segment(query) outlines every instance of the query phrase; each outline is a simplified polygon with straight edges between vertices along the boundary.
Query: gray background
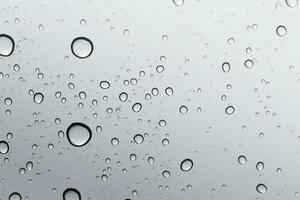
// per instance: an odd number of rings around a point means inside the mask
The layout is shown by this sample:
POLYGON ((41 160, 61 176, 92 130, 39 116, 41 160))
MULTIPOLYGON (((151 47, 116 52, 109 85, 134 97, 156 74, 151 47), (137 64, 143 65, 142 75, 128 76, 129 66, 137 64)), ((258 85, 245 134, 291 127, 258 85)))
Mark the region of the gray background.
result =
POLYGON ((11 192, 19 192, 24 199, 62 199, 62 192, 70 186, 79 190, 83 199, 235 199, 299 199, 300 156, 299 123, 300 115, 299 64, 300 30, 299 26, 300 6, 289 8, 283 0, 185 0, 184 6, 176 7, 171 0, 95 0, 85 1, 67 0, 37 1, 0 0, 0 32, 12 36, 17 44, 14 54, 9 57, 0 57, 1 71, 5 76, 0 81, 0 139, 9 142, 10 150, 8 154, 0 154, 0 199, 6 200, 11 192), (93 130, 92 140, 85 147, 73 147, 65 137, 58 137, 58 130, 66 131, 67 127, 74 121, 85 123, 93 130), (80 59, 72 54, 70 46, 73 39, 80 36, 87 37, 94 43, 94 50, 90 58, 80 59), (192 159, 195 165, 190 172, 181 172, 179 163, 186 158, 192 159), (40 104, 35 104, 32 96, 27 92, 31 89, 44 94, 44 101, 40 104), (137 133, 150 135, 139 145, 133 143, 133 136, 137 133), (34 162, 33 170, 21 175, 18 170, 25 167, 27 161, 34 162), (288 32, 283 38, 275 34, 278 25, 284 25, 288 32), (159 88, 159 95, 146 100, 145 95, 155 87, 159 88), (260 183, 265 184, 269 190, 264 194, 257 193, 256 185, 260 183), (143 108, 138 114, 130 109, 135 102, 142 102, 143 108), (128 92, 129 100, 123 103, 117 98, 122 91, 128 92), (109 81, 111 85, 107 90, 100 89, 99 82, 103 80, 109 81), (230 62, 231 72, 224 73, 221 67, 223 62, 230 62), (254 67, 248 70, 244 65, 245 59, 253 59, 254 67), (236 107, 233 115, 226 115, 225 108, 230 105, 236 107), (123 81, 138 78, 138 84, 125 86, 123 81), (247 163, 241 166, 237 160, 240 155, 247 156, 247 163), (167 86, 174 89, 174 96, 167 96, 164 91, 167 86), (264 162, 264 169, 260 172, 255 168, 258 161, 264 162), (79 91, 85 91, 88 97, 82 101, 78 96, 79 91), (183 104, 190 110, 184 115, 178 111, 183 104), (155 69, 160 64, 164 65, 165 71, 158 74, 155 69), (119 146, 112 146, 111 141, 116 136, 120 141, 119 146), (3 103, 6 97, 12 98, 13 104, 8 106, 3 103), (162 177, 163 170, 169 170, 172 175, 168 178, 162 177), (106 182, 95 178, 104 174, 109 175, 106 182), (133 163, 128 156, 134 152, 138 159, 133 163), (167 124, 164 128, 158 125, 160 119, 166 120, 167 124), (147 161, 149 155, 156 159, 152 166, 147 161), (19 73, 12 70, 15 63, 21 67, 19 73), (162 140, 167 137, 170 142, 167 146, 162 145, 162 140), (37 78, 38 70, 45 75, 43 79, 37 78), (88 22, 84 27, 79 24, 82 18, 88 22), (54 97, 57 90, 62 92, 61 98, 54 97), (14 133, 12 139, 5 138, 8 132, 14 133), (75 89, 67 88, 70 82, 75 83, 75 89), (93 98, 98 100, 98 106, 91 105, 93 98), (103 129, 100 134, 95 129, 99 124, 103 129), (233 45, 226 42, 230 38, 235 38, 233 45), (113 114, 106 113, 107 108, 113 108, 113 114), (55 124, 55 118, 61 118, 61 124, 55 124), (48 149, 49 142, 55 145, 53 150, 48 149), (252 53, 246 53, 246 47, 251 47, 252 53), (77 108, 80 101, 84 104, 84 108, 77 108), (11 116, 4 114, 7 109, 11 110, 11 116), (165 56, 167 61, 161 62, 160 56, 165 56), (146 72, 144 78, 139 75, 140 71, 146 72), (61 103, 62 97, 66 97, 67 103, 61 103), (227 99, 222 102, 221 95, 226 95, 227 99), (138 194, 133 197, 132 190, 137 190, 138 194), (276 172, 277 168, 283 169, 280 174, 276 172), (31 146, 35 144, 39 147, 34 150, 31 146), (44 30, 37 28, 42 23, 44 30), (98 113, 98 118, 93 117, 93 113, 98 113), (167 34, 167 41, 161 38, 167 34), (258 137, 262 131, 265 137, 258 137), (110 164, 104 161, 110 157, 110 164), (9 159, 8 163, 3 162, 5 158, 9 159), (126 28, 130 34, 123 33, 126 28), (124 168, 129 171, 122 174, 124 168), (187 185, 193 186, 189 191, 187 185), (228 83, 233 87, 228 89, 228 83))

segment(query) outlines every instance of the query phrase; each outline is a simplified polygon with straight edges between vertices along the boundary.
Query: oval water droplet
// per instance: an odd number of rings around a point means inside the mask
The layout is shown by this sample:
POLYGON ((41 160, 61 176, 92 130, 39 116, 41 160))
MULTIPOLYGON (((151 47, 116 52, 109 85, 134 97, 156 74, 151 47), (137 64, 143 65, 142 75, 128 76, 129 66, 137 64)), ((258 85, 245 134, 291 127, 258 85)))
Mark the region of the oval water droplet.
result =
POLYGON ((127 101, 128 97, 128 94, 126 92, 122 92, 121 94, 120 92, 119 99, 119 100, 123 102, 127 101))
POLYGON ((223 72, 227 73, 228 72, 229 72, 231 67, 229 63, 228 62, 224 62, 222 65, 222 68, 223 72))
POLYGON ((193 167, 193 161, 190 159, 186 159, 182 161, 180 165, 180 169, 184 172, 186 172, 190 171, 193 167))
POLYGON ((39 93, 35 93, 33 97, 34 102, 37 104, 41 104, 42 103, 44 99, 44 95, 42 93, 38 92, 39 93))
POLYGON ((77 189, 73 188, 67 188, 63 193, 63 200, 81 200, 81 195, 80 193, 77 189))
POLYGON ((242 165, 246 164, 247 163, 247 159, 246 156, 242 155, 238 157, 238 163, 242 165))
POLYGON ((256 169, 260 172, 264 169, 264 163, 262 162, 258 162, 256 165, 256 169))
POLYGON ((79 122, 74 122, 76 123, 72 123, 68 128, 66 132, 68 141, 69 141, 71 145, 78 147, 84 146, 85 145, 89 142, 92 136, 92 134, 91 130, 88 126, 84 124, 79 122))
POLYGON ((258 184, 256 187, 257 192, 263 194, 265 194, 267 192, 267 188, 264 184, 260 183, 262 184, 258 184))
POLYGON ((8 144, 6 141, 0 141, 0 154, 4 154, 8 153, 9 149, 9 145, 8 144))
POLYGON ((13 52, 15 47, 15 43, 12 37, 8 35, 4 34, 0 34, 0 56, 6 57, 10 56, 13 52))
POLYGON ((137 102, 138 103, 136 103, 132 106, 132 110, 137 113, 138 112, 142 109, 142 104, 137 102))
POLYGON ((74 39, 71 44, 71 50, 74 55, 79 58, 83 59, 89 57, 92 53, 94 48, 93 44, 91 40, 85 37, 78 37, 74 39))
POLYGON ((107 81, 101 81, 99 84, 102 89, 108 89, 110 87, 110 83, 107 81))

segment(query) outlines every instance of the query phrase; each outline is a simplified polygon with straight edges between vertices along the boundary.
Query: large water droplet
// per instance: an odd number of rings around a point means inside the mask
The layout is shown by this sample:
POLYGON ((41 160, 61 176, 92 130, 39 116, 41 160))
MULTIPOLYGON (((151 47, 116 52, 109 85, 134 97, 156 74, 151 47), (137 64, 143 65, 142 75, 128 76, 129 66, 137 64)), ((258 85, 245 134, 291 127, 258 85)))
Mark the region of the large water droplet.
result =
POLYGON ((39 93, 35 93, 33 97, 34 102, 37 104, 41 104, 42 103, 44 99, 44 95, 43 94, 38 92, 39 93))
POLYGON ((20 193, 16 192, 14 192, 10 194, 9 199, 10 200, 21 200, 22 199, 22 195, 21 197, 20 193))
POLYGON ((81 200, 81 195, 79 191, 77 189, 73 188, 70 188, 66 189, 63 193, 63 200, 81 200))
POLYGON ((86 125, 82 123, 78 122, 74 122, 76 123, 72 123, 68 128, 66 132, 68 140, 73 146, 80 147, 86 145, 89 141, 91 139, 92 135, 91 129, 86 125))
POLYGON ((136 103, 132 106, 132 110, 137 113, 138 112, 142 109, 142 104, 140 103, 136 103))
POLYGON ((190 159, 186 159, 182 161, 180 165, 180 169, 185 172, 190 171, 192 169, 193 165, 193 161, 190 159))
POLYGON ((119 97, 120 101, 124 102, 127 101, 128 97, 128 94, 125 92, 121 92, 123 93, 120 93, 119 97))
POLYGON ((298 4, 298 0, 285 0, 286 3, 288 7, 293 8, 297 6, 298 4))
POLYGON ((139 144, 143 143, 144 139, 143 135, 139 134, 136 134, 133 139, 134 139, 135 143, 139 144))
POLYGON ((263 194, 265 194, 267 191, 267 187, 263 184, 258 184, 256 187, 257 192, 263 194))
POLYGON ((0 154, 4 154, 8 153, 9 149, 9 145, 8 144, 6 141, 0 141, 0 154))
POLYGON ((174 5, 178 6, 182 6, 184 4, 184 0, 173 0, 174 5))
POLYGON ((8 35, 4 34, 0 34, 0 56, 8 57, 9 56, 13 53, 15 45, 13 38, 8 35))
POLYGON ((89 57, 92 53, 94 48, 92 41, 90 39, 83 37, 78 37, 74 39, 71 44, 71 50, 73 54, 77 57, 82 59, 85 58, 89 57))

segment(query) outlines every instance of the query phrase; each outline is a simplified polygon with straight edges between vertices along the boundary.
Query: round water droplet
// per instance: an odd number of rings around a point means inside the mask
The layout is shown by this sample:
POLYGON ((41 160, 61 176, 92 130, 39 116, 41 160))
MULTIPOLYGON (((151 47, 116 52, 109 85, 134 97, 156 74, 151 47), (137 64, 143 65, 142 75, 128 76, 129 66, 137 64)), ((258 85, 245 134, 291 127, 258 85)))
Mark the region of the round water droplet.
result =
POLYGON ((260 172, 264 169, 264 163, 262 162, 258 162, 256 165, 256 169, 260 172))
POLYGON ((293 8, 297 6, 298 4, 298 0, 285 0, 286 3, 288 7, 293 8))
POLYGON ((281 25, 280 25, 276 28, 276 32, 278 36, 282 37, 286 35, 287 34, 287 30, 285 26, 281 25))
POLYGON ((187 106, 183 105, 179 108, 179 112, 182 114, 186 114, 188 111, 188 110, 187 106))
POLYGON ((168 178, 170 176, 170 172, 167 170, 166 170, 162 172, 162 174, 164 178, 168 178))
POLYGON ((180 165, 180 169, 185 172, 186 172, 190 171, 193 167, 193 161, 190 159, 186 159, 182 161, 180 165))
POLYGON ((90 39, 83 37, 78 37, 74 39, 71 44, 71 50, 74 55, 79 58, 83 59, 88 57, 92 54, 94 47, 92 41, 90 39))
POLYGON ((9 149, 9 145, 8 144, 6 141, 0 141, 0 154, 4 154, 8 153, 9 149))
POLYGON ((263 194, 265 194, 267 191, 267 187, 263 184, 258 184, 256 187, 257 192, 263 194))
POLYGON ((9 196, 9 200, 22 200, 22 196, 19 194, 21 193, 15 192, 11 193, 9 196))
POLYGON ((37 104, 41 104, 42 103, 44 99, 44 95, 43 94, 38 92, 39 93, 35 93, 33 97, 34 102, 37 104))
POLYGON ((111 143, 113 146, 117 146, 119 143, 119 139, 117 138, 113 138, 111 139, 111 143))
POLYGON ((174 88, 168 87, 165 89, 165 94, 169 96, 172 96, 174 92, 173 89, 174 88))
POLYGON ((0 34, 0 56, 6 57, 10 56, 13 52, 14 51, 15 43, 13 39, 13 38, 8 35, 4 34, 0 34))
POLYGON ((160 65, 156 67, 156 71, 159 73, 162 73, 164 70, 164 66, 162 65, 160 65))
POLYGON ((73 188, 67 188, 63 193, 63 200, 81 200, 81 195, 80 193, 77 189, 73 188))
POLYGON ((143 143, 144 139, 143 135, 139 134, 136 134, 133 139, 134 139, 135 143, 139 144, 143 143))
POLYGON ((12 99, 10 98, 5 98, 4 102, 6 106, 7 105, 8 106, 12 104, 12 99))
POLYGON ((132 106, 132 110, 137 113, 138 112, 142 109, 142 104, 137 102, 138 103, 136 103, 132 106))
POLYGON ((101 81, 100 84, 99 84, 102 89, 108 89, 110 87, 110 83, 107 81, 101 81))
POLYGON ((91 139, 92 135, 91 129, 86 125, 82 123, 78 122, 74 122, 76 123, 72 123, 68 128, 66 132, 68 140, 72 146, 80 147, 86 145, 89 141, 91 139))
POLYGON ((128 94, 126 92, 122 92, 121 94, 120 92, 119 99, 119 100, 123 102, 127 101, 128 97, 128 94))
POLYGON ((243 155, 242 155, 238 157, 238 163, 242 165, 246 164, 247 162, 247 158, 243 155))
POLYGON ((254 65, 253 61, 251 59, 247 59, 244 63, 244 66, 249 69, 251 69, 254 65))
POLYGON ((232 106, 228 106, 227 108, 226 106, 225 112, 227 115, 231 115, 232 114, 235 112, 235 108, 232 106))
POLYGON ((184 0, 173 0, 174 5, 178 6, 179 7, 183 5, 184 4, 184 0))
POLYGON ((222 68, 223 72, 227 73, 228 72, 229 72, 231 67, 229 63, 228 62, 224 62, 222 65, 222 68))

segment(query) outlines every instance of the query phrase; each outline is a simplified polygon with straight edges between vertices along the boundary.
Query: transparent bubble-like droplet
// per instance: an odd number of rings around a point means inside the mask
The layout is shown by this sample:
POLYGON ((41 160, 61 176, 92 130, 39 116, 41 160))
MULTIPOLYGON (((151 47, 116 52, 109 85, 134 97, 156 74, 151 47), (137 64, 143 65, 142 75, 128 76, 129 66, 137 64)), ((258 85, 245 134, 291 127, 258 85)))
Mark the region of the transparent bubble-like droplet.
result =
POLYGON ((174 91, 172 87, 169 87, 165 88, 165 94, 169 96, 172 96, 174 93, 174 91))
POLYGON ((33 163, 30 161, 29 160, 26 164, 27 171, 28 170, 32 170, 33 168, 33 163))
POLYGON ((254 62, 250 59, 248 59, 244 62, 244 66, 249 69, 250 69, 254 66, 254 62))
POLYGON ((231 115, 232 114, 235 112, 235 108, 232 106, 228 106, 227 108, 226 106, 225 112, 227 115, 231 115))
POLYGON ((33 97, 34 102, 37 104, 41 104, 42 103, 44 99, 44 95, 43 94, 38 92, 39 93, 35 93, 33 97))
POLYGON ((6 106, 7 105, 8 106, 12 104, 12 99, 10 98, 5 98, 4 102, 6 106))
POLYGON ((165 69, 163 65, 160 65, 156 67, 156 71, 159 73, 162 73, 164 70, 165 69))
POLYGON ((82 123, 78 122, 74 122, 76 123, 72 123, 68 128, 66 132, 68 140, 69 141, 71 145, 78 147, 84 146, 85 145, 89 142, 92 136, 92 132, 90 128, 86 125, 82 123))
POLYGON ((4 154, 8 153, 9 149, 9 145, 8 144, 6 141, 0 141, 0 154, 4 154))
POLYGON ((223 72, 227 73, 228 72, 229 72, 231 67, 229 63, 228 62, 224 62, 222 65, 222 68, 223 72))
POLYGON ((281 25, 280 25, 276 28, 276 32, 278 36, 282 37, 286 35, 287 34, 287 30, 285 26, 281 25))
POLYGON ((166 170, 162 172, 162 174, 164 178, 168 178, 170 176, 170 172, 167 170, 166 170))
POLYGON ((149 156, 148 161, 149 164, 153 164, 155 161, 156 160, 152 157, 150 157, 149 156))
POLYGON ((258 162, 256 165, 256 169, 260 172, 264 169, 264 163, 262 162, 258 162))
POLYGON ((247 163, 247 159, 246 156, 242 155, 238 157, 238 163, 242 165, 246 164, 247 163))
POLYGON ((9 195, 9 200, 22 200, 22 198, 21 194, 17 192, 14 192, 9 195))
POLYGON ((90 39, 83 37, 78 37, 74 39, 71 44, 71 50, 74 55, 79 58, 83 59, 88 57, 92 54, 94 47, 92 41, 90 39))
POLYGON ((184 5, 184 0, 173 0, 174 5, 179 7, 184 5))
POLYGON ((136 154, 130 154, 129 158, 131 161, 135 161, 137 157, 136 154))
POLYGON ((264 194, 267 192, 267 188, 264 184, 260 183, 262 184, 258 184, 256 187, 256 191, 259 193, 264 194))
POLYGON ((179 108, 179 112, 182 114, 186 114, 188 111, 188 110, 187 106, 183 105, 179 108))
POLYGON ((193 161, 190 159, 186 159, 182 161, 180 165, 180 169, 184 172, 186 172, 190 171, 193 167, 193 161))
POLYGON ((138 112, 142 109, 142 104, 137 102, 138 103, 136 103, 132 106, 132 110, 137 113, 138 112))
POLYGON ((113 146, 117 146, 119 143, 119 139, 117 138, 113 138, 111 139, 111 143, 113 146))
POLYGON ((79 191, 77 189, 73 188, 70 188, 66 189, 63 193, 63 200, 81 200, 81 195, 79 191))
POLYGON ((99 84, 102 89, 108 89, 110 87, 110 83, 107 81, 101 81, 99 84))
POLYGON ((8 35, 4 34, 0 34, 0 56, 6 57, 10 56, 13 52, 15 47, 15 43, 13 39, 13 38, 8 35))
POLYGON ((298 0, 285 0, 286 3, 288 7, 293 8, 297 6, 298 4, 298 0))
POLYGON ((135 143, 139 144, 143 143, 144 139, 143 135, 139 134, 136 134, 133 139, 134 139, 135 143))
POLYGON ((122 92, 121 94, 120 92, 119 99, 119 100, 123 102, 127 101, 128 97, 128 94, 126 92, 122 92))

